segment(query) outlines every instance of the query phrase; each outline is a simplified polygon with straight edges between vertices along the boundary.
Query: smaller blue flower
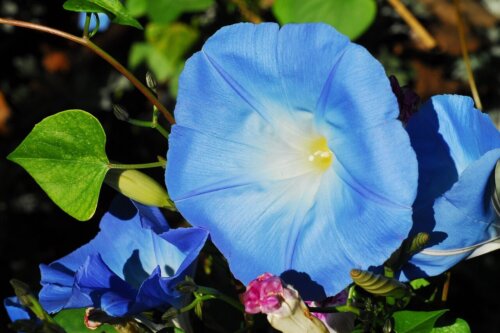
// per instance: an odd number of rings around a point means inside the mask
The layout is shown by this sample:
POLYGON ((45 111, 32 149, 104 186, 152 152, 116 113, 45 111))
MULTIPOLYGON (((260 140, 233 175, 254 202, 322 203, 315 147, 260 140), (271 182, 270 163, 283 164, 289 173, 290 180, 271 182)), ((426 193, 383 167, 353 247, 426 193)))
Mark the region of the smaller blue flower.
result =
POLYGON ((462 260, 469 256, 484 243, 497 239, 500 231, 500 221, 494 210, 491 198, 492 192, 490 177, 500 156, 500 134, 487 115, 474 108, 472 100, 468 97, 452 95, 434 96, 409 120, 407 128, 413 148, 416 152, 419 166, 419 177, 418 192, 414 207, 414 226, 411 233, 426 232, 431 236, 428 248, 413 257, 403 273, 409 279, 428 275, 432 276, 440 274, 462 260))
POLYGON ((39 297, 42 305, 50 314, 68 308, 99 307, 110 315, 118 317, 141 312, 152 308, 182 305, 182 296, 174 287, 187 276, 193 273, 195 261, 208 236, 206 231, 199 228, 171 229, 157 208, 144 206, 119 196, 113 204, 109 212, 105 214, 100 223, 100 231, 96 237, 87 244, 68 255, 48 265, 41 265, 42 287, 39 297))

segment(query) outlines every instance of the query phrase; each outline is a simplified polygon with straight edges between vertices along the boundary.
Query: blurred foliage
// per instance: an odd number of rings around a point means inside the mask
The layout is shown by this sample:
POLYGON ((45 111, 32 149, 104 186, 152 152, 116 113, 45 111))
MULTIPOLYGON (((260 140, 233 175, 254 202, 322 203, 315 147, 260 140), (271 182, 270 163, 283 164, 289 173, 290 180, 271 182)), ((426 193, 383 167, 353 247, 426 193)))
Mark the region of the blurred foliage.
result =
POLYGON ((377 10, 377 4, 375 0, 352 0, 348 1, 342 0, 275 0, 273 7, 273 12, 281 24, 292 23, 319 22, 327 23, 333 26, 338 30, 353 39, 359 37, 371 25, 375 18, 377 10))
POLYGON ((199 27, 195 24, 190 25, 179 22, 173 22, 184 13, 195 13, 202 12, 214 5, 214 0, 186 0, 182 1, 172 0, 126 0, 126 6, 132 16, 139 18, 147 18, 147 23, 145 29, 144 42, 137 42, 132 45, 129 57, 129 66, 134 69, 144 62, 161 83, 169 82, 169 91, 172 96, 176 96, 179 76, 183 68, 186 54, 199 39, 199 27))

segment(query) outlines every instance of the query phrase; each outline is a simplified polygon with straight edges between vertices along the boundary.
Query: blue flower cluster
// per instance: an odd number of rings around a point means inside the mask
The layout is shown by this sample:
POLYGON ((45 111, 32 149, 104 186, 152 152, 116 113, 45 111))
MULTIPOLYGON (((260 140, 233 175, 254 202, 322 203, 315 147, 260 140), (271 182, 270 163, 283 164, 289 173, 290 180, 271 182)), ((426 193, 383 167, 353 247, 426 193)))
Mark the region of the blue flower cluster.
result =
MULTIPOLYGON (((70 254, 48 265, 41 265, 42 287, 39 296, 41 305, 51 314, 64 309, 90 307, 100 308, 112 316, 120 317, 138 313, 155 308, 165 308, 171 306, 181 306, 183 302, 182 294, 174 287, 184 279, 186 275, 193 274, 195 261, 208 236, 207 231, 196 227, 188 228, 170 229, 159 209, 139 204, 119 196, 114 202, 110 210, 101 220, 100 231, 94 239, 70 254)), ((22 318, 14 299, 8 299, 6 305, 12 318, 22 318)))
MULTIPOLYGON (((381 265, 401 244, 403 240, 419 232, 430 234, 429 246, 414 256, 401 272, 401 280, 440 274, 464 258, 485 252, 492 241, 498 239, 499 219, 491 201, 490 176, 500 156, 500 134, 488 118, 473 107, 472 99, 461 96, 435 96, 410 117, 407 123, 401 122, 398 100, 382 66, 362 47, 351 42, 331 27, 323 24, 279 25, 266 24, 238 24, 221 29, 187 62, 180 80, 175 124, 170 135, 166 181, 170 195, 182 215, 195 227, 171 230, 159 210, 119 198, 101 221, 101 230, 95 239, 62 259, 41 267, 42 276, 41 305, 51 313, 67 308, 95 307, 117 317, 138 313, 149 309, 181 305, 183 300, 175 285, 193 272, 194 263, 208 236, 228 260, 232 273, 245 284, 265 272, 280 276, 299 290, 304 299, 317 299, 336 294, 351 282, 349 273, 352 268, 367 269, 381 265)), ((20 317, 15 299, 6 302, 13 315, 20 317)))

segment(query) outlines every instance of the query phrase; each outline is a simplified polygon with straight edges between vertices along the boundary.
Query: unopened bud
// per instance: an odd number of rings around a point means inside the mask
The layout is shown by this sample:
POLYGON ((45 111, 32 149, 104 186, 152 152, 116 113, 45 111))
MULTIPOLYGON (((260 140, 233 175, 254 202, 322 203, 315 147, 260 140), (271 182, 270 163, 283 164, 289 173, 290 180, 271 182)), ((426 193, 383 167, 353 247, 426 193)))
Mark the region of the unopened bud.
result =
POLYGON ((417 234, 412 238, 411 243, 407 251, 408 254, 411 255, 421 251, 427 244, 430 238, 429 234, 424 232, 421 232, 417 234))
POLYGON ((356 285, 357 285, 364 289, 368 292, 375 295, 382 296, 387 296, 397 298, 401 298, 405 296, 409 295, 409 290, 406 285, 394 279, 389 278, 376 274, 370 272, 357 269, 353 269, 350 273, 351 277, 356 285))
POLYGON ((146 83, 147 87, 156 92, 157 86, 158 85, 157 81, 155 77, 152 73, 148 71, 146 74, 146 83))
POLYGON ((129 119, 129 114, 122 106, 115 104, 113 106, 113 113, 115 117, 119 120, 124 121, 128 121, 129 119))
POLYGON ((328 333, 328 330, 321 320, 312 315, 296 290, 291 285, 284 285, 279 277, 266 273, 249 283, 245 292, 241 297, 246 312, 251 313, 256 313, 261 312, 267 314, 267 318, 270 324, 276 329, 282 332, 289 333, 301 333, 305 332, 312 333, 328 333))
POLYGON ((131 169, 110 169, 105 178, 105 183, 127 197, 144 205, 166 208, 171 210, 175 210, 175 207, 173 203, 170 199, 165 189, 152 178, 145 174, 137 170, 131 169))

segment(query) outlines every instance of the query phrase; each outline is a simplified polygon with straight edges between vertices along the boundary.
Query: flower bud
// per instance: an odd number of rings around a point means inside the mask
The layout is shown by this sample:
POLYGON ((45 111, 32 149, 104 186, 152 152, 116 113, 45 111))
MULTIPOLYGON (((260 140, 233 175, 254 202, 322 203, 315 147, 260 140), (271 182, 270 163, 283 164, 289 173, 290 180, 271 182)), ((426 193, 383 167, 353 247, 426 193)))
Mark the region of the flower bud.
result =
POLYGON ((115 117, 119 120, 124 121, 128 121, 129 119, 129 113, 121 106, 116 104, 114 105, 113 106, 113 113, 115 117))
POLYGON ((147 87, 156 92, 157 86, 158 85, 157 81, 155 77, 152 73, 148 71, 146 74, 146 83, 147 87))
POLYGON ((322 322, 311 314, 295 289, 289 285, 284 285, 281 279, 268 273, 265 273, 249 283, 246 292, 242 294, 241 300, 245 307, 245 311, 249 313, 257 313, 261 312, 267 314, 267 318, 272 327, 280 331, 286 333, 328 333, 328 330, 322 322))
POLYGON ((165 189, 152 178, 145 174, 137 170, 131 169, 110 169, 105 178, 105 183, 124 195, 135 201, 145 205, 166 208, 171 210, 175 210, 174 205, 170 199, 165 189))

